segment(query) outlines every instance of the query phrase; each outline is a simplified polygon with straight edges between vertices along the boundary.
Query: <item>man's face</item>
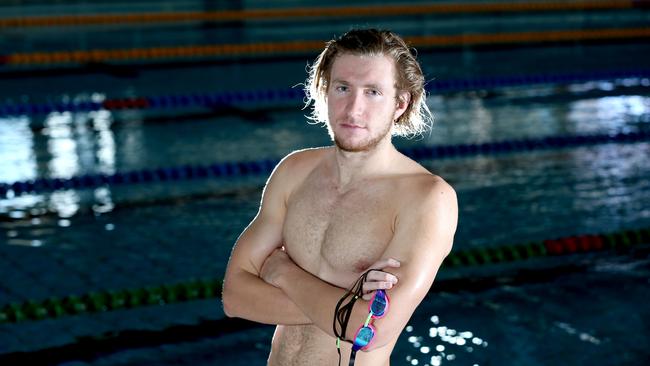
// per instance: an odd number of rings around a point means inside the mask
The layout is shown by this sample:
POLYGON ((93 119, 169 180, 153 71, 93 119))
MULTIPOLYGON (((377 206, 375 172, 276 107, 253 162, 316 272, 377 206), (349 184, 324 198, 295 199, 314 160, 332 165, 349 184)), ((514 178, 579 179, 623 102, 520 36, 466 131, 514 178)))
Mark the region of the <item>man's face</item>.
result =
POLYGON ((386 139, 390 139, 390 133, 393 122, 404 112, 405 106, 398 102, 396 98, 394 62, 389 57, 382 55, 375 56, 363 55, 343 54, 336 57, 331 69, 330 80, 327 92, 327 98, 329 125, 330 134, 338 147, 345 151, 366 151, 370 150, 386 139))

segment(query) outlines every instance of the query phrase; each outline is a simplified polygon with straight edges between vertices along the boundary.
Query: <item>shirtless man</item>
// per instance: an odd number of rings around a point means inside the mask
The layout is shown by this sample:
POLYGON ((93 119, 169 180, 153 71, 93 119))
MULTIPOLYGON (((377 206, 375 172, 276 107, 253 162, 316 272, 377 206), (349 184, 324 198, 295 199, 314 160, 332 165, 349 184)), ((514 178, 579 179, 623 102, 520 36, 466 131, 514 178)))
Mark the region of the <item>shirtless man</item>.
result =
MULTIPOLYGON (((226 316, 244 318, 262 323, 277 324, 268 361, 271 366, 301 365, 332 366, 338 363, 336 340, 332 327, 336 304, 358 277, 369 268, 388 269, 384 272, 372 271, 363 289, 367 293, 385 287, 392 301, 387 315, 373 321, 377 331, 369 349, 356 355, 356 366, 389 365, 391 351, 411 316, 428 291, 443 260, 451 249, 457 222, 457 204, 454 190, 443 180, 396 150, 391 141, 392 135, 409 135, 421 132, 430 116, 424 100, 424 79, 419 65, 402 39, 390 31, 354 30, 329 42, 312 67, 307 84, 308 95, 314 103, 313 119, 325 123, 335 146, 295 152, 284 158, 273 171, 264 190, 258 214, 238 239, 229 262, 224 282, 223 303, 226 316)), ((351 340, 368 315, 369 294, 356 301, 344 339, 351 340)), ((342 362, 347 365, 351 350, 351 343, 341 342, 342 362)))

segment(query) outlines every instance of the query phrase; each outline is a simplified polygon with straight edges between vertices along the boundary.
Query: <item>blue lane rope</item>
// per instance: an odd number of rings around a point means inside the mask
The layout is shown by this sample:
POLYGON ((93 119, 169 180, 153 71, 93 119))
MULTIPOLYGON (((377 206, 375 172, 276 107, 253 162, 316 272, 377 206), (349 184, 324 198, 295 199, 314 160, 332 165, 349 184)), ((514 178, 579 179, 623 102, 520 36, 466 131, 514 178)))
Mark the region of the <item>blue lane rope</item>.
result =
MULTIPOLYGON (((56 112, 89 112, 103 109, 110 110, 137 109, 173 109, 193 107, 199 107, 215 109, 232 105, 241 105, 265 103, 276 103, 302 101, 305 97, 303 90, 296 88, 279 89, 275 88, 246 91, 236 91, 205 93, 195 93, 105 100, 101 102, 85 101, 68 102, 24 103, 8 103, 0 104, 0 117, 41 115, 56 112)), ((513 86, 556 83, 563 84, 603 80, 611 80, 627 78, 650 78, 650 69, 640 69, 638 70, 616 70, 581 73, 527 75, 468 79, 435 80, 428 83, 426 87, 428 93, 439 93, 469 90, 477 90, 513 86)))
MULTIPOLYGON (((147 169, 111 174, 90 174, 65 178, 40 179, 25 181, 19 181, 12 183, 0 183, 0 198, 30 193, 37 193, 70 189, 85 189, 106 186, 175 181, 212 178, 223 178, 268 175, 278 163, 280 159, 264 159, 252 161, 226 162, 203 165, 189 165, 152 169, 147 169)), ((628 133, 581 135, 553 136, 538 138, 517 139, 486 143, 429 146, 419 146, 399 149, 406 155, 416 160, 425 160, 482 155, 490 155, 526 151, 585 146, 608 143, 629 143, 650 141, 650 130, 628 133)))

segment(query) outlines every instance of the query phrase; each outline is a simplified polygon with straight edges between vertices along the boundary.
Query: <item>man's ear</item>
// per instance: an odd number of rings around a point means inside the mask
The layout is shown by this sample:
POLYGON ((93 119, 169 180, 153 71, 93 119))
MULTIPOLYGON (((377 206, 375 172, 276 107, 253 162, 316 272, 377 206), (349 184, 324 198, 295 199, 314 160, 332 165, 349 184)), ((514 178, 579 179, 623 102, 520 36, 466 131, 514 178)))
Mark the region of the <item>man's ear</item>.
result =
POLYGON ((396 97, 396 107, 395 114, 393 120, 396 121, 399 119, 406 110, 409 104, 411 96, 409 92, 406 91, 398 92, 398 93, 396 97))

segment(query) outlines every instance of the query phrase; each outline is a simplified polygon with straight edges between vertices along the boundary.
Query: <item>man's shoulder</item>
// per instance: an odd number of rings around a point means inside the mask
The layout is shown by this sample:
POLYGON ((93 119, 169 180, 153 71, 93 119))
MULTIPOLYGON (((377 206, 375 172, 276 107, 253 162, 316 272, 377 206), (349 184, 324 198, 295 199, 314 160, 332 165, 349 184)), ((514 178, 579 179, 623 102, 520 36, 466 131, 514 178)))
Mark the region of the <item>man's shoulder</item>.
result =
POLYGON ((397 176, 402 178, 411 189, 408 189, 417 195, 426 194, 432 190, 440 189, 453 191, 453 188, 441 177, 431 172, 418 162, 400 153, 400 158, 398 161, 399 168, 397 176))
POLYGON ((407 183, 410 189, 401 188, 405 195, 399 194, 400 198, 398 206, 396 223, 398 228, 401 227, 409 233, 429 239, 419 241, 412 239, 416 248, 438 248, 441 243, 447 243, 443 250, 447 255, 451 250, 453 240, 446 241, 430 240, 430 238, 441 236, 452 238, 457 226, 458 206, 456 193, 452 186, 439 176, 429 173, 421 173, 409 178, 407 183))
POLYGON ((331 151, 331 147, 320 147, 318 148, 311 148, 293 151, 283 158, 278 165, 277 169, 281 169, 284 173, 295 174, 305 170, 310 170, 321 161, 326 154, 331 151))
POLYGON ((457 206, 457 201, 456 192, 452 186, 441 177, 423 169, 408 175, 401 181, 399 189, 402 203, 409 207, 407 211, 412 211, 413 208, 417 207, 424 211, 430 210, 434 208, 441 208, 445 206, 457 206))
POLYGON ((322 159, 322 157, 333 149, 332 147, 316 147, 314 148, 308 148, 294 151, 290 153, 283 158, 283 161, 289 161, 293 163, 307 163, 322 159))
POLYGON ((297 150, 292 152, 284 157, 275 168, 272 174, 272 178, 274 181, 278 181, 289 189, 303 180, 319 163, 331 149, 329 148, 308 148, 310 149, 297 150))

